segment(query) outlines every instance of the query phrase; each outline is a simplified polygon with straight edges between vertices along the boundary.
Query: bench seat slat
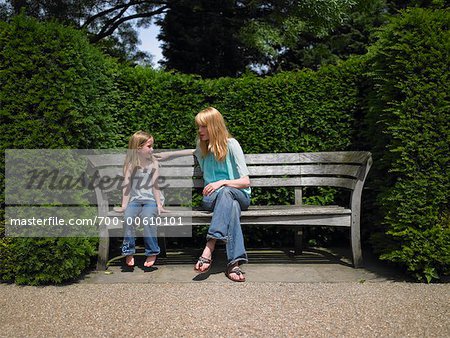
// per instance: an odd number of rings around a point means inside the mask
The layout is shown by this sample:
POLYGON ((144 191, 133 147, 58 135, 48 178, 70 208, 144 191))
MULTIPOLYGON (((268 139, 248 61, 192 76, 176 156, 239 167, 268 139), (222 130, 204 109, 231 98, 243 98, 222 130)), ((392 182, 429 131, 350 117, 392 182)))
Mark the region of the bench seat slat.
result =
MULTIPOLYGON (((352 210, 339 206, 315 206, 311 205, 303 206, 290 205, 288 206, 252 206, 247 210, 241 212, 241 216, 274 216, 285 217, 303 215, 323 215, 327 214, 331 215, 346 214, 350 214, 352 210)), ((168 213, 165 213, 161 216, 173 217, 177 216, 194 217, 212 217, 212 212, 201 210, 174 210, 177 208, 172 208, 168 205, 167 209, 172 211, 168 213)), ((123 214, 112 211, 108 213, 109 217, 123 216, 123 214)))
MULTIPOLYGON (((350 226, 350 220, 351 210, 338 206, 300 206, 291 205, 287 206, 254 206, 245 211, 241 211, 241 223, 248 225, 254 224, 294 226, 295 225, 321 225, 344 226, 350 226)), ((191 219, 193 225, 209 224, 214 213, 202 210, 193 210, 191 211, 173 211, 169 213, 165 213, 160 217, 185 217, 191 219)), ((122 227, 120 223, 112 222, 108 229, 118 229, 122 227)), ((108 213, 108 217, 123 217, 123 214, 112 211, 108 213)), ((172 208, 168 207, 169 211, 172 208)))

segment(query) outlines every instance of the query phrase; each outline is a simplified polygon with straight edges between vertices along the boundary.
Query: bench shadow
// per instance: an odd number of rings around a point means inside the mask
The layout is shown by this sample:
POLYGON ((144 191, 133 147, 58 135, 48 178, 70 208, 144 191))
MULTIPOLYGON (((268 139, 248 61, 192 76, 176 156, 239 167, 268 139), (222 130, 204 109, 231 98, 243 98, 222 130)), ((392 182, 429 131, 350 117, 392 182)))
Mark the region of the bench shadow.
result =
MULTIPOLYGON (((252 248, 246 249, 250 265, 267 265, 271 264, 290 265, 304 265, 308 264, 319 265, 337 265, 349 268, 353 268, 351 250, 346 247, 320 248, 315 247, 306 247, 301 254, 295 254, 292 248, 252 248)), ((143 264, 145 257, 137 247, 138 252, 135 256, 135 260, 136 264, 134 269, 127 267, 124 262, 123 256, 117 255, 108 262, 110 266, 120 266, 122 272, 127 273, 132 272, 136 269, 141 269, 145 272, 153 272, 158 270, 158 266, 171 265, 190 265, 194 274, 194 266, 198 258, 201 254, 203 248, 196 248, 168 249, 165 256, 159 256, 154 266, 150 268, 145 268, 143 264)), ((363 254, 364 266, 361 268, 382 278, 393 281, 411 281, 407 276, 393 266, 385 262, 381 261, 373 254, 369 251, 365 250, 363 254)), ((225 273, 227 262, 225 246, 218 246, 213 255, 213 262, 211 268, 208 272, 201 274, 197 274, 191 279, 194 281, 205 281, 212 275, 221 274, 225 273)))
POLYGON ((144 263, 147 257, 142 254, 138 253, 134 255, 135 261, 135 265, 133 266, 127 266, 125 262, 125 257, 121 255, 113 257, 108 263, 108 266, 116 266, 120 267, 121 272, 126 273, 132 273, 137 269, 139 269, 145 272, 152 272, 158 270, 157 266, 146 267, 145 268, 144 263))

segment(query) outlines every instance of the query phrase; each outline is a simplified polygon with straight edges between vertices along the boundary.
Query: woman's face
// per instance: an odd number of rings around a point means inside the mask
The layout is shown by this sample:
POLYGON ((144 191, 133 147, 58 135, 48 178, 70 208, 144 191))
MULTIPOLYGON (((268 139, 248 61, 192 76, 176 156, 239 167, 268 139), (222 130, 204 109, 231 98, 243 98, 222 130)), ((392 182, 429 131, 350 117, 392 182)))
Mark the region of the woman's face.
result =
POLYGON ((201 141, 205 141, 209 140, 209 135, 208 131, 207 126, 198 126, 198 130, 199 136, 201 141))

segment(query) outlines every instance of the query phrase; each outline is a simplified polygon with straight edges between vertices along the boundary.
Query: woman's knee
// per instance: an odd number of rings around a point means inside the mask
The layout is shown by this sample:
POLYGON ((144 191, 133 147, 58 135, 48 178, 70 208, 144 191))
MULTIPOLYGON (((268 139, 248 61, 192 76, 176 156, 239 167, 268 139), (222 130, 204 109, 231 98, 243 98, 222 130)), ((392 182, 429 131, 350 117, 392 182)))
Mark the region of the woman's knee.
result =
POLYGON ((225 186, 217 193, 219 194, 218 197, 221 197, 230 198, 234 200, 234 194, 232 189, 235 189, 227 186, 225 186))

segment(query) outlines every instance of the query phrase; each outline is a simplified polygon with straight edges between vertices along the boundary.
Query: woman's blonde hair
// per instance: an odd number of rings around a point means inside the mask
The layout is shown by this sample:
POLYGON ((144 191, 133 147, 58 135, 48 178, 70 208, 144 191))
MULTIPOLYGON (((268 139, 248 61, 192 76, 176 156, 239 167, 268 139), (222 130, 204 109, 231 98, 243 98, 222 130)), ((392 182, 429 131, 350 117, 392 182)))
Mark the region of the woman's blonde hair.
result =
POLYGON ((129 165, 132 172, 135 167, 141 166, 137 150, 143 147, 146 142, 150 139, 154 139, 152 135, 144 131, 138 131, 132 135, 129 140, 127 153, 124 164, 124 173, 129 165))
POLYGON ((209 140, 203 141, 199 138, 199 143, 202 155, 206 156, 208 152, 212 153, 218 161, 223 161, 227 154, 228 149, 227 145, 227 141, 231 136, 228 131, 222 114, 216 109, 212 107, 208 107, 197 114, 195 120, 197 126, 206 126, 209 134, 209 140))

